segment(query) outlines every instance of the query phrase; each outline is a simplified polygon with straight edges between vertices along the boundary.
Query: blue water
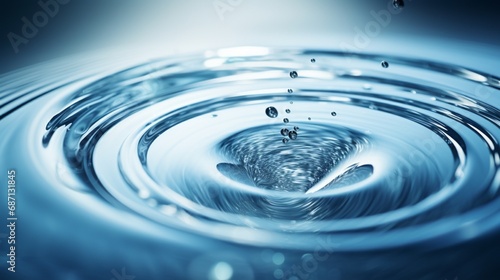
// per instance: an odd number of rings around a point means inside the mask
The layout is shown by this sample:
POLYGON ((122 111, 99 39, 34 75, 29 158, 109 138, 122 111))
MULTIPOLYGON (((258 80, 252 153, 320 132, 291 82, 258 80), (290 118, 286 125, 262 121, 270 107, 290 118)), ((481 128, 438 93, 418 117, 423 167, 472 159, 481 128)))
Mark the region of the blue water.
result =
POLYGON ((484 279, 497 272, 500 200, 500 78, 494 75, 460 65, 395 56, 300 49, 274 49, 262 47, 242 47, 198 54, 111 65, 107 63, 83 65, 60 59, 0 76, 0 118, 2 167, 18 170, 18 276, 27 279, 112 279, 122 268, 139 279, 355 279, 484 279))

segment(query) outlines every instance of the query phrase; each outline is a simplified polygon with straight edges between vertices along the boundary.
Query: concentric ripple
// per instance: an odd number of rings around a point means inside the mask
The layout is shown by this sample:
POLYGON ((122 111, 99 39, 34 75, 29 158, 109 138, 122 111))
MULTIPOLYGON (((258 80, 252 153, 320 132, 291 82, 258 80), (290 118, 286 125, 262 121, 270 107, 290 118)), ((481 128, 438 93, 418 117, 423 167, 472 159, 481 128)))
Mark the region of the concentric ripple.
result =
POLYGON ((92 193, 110 203, 163 225, 209 237, 246 244, 308 249, 315 249, 314 235, 334 237, 331 245, 345 251, 381 248, 426 242, 445 237, 439 246, 481 236, 500 226, 500 221, 493 216, 500 211, 499 195, 500 179, 500 83, 498 77, 463 67, 407 58, 331 51, 272 49, 260 47, 241 47, 182 57, 160 59, 105 72, 83 73, 66 65, 47 79, 46 84, 26 85, 7 76, 2 78, 2 126, 6 125, 10 114, 36 102, 40 110, 31 123, 36 132, 43 126, 43 136, 31 138, 31 153, 45 164, 40 168, 59 173, 61 186, 92 193), (265 112, 269 106, 276 108, 278 116, 270 118, 265 112), (463 234, 465 224, 475 227, 473 233, 463 234), (380 61, 389 61, 390 68, 381 68, 380 61))

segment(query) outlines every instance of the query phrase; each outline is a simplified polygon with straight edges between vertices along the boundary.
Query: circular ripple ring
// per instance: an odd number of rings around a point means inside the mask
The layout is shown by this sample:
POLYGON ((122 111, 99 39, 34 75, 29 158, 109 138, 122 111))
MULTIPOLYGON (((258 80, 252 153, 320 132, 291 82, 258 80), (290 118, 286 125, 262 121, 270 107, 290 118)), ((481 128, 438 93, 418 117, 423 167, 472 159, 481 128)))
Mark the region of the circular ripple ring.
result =
POLYGON ((71 79, 69 70, 65 79, 53 79, 36 89, 18 87, 1 80, 7 89, 2 98, 1 118, 4 123, 16 112, 21 112, 32 104, 42 104, 32 127, 44 127, 42 135, 33 132, 31 154, 42 162, 41 169, 59 174, 60 186, 97 194, 106 203, 127 209, 138 216, 162 225, 218 239, 286 248, 315 249, 314 236, 328 236, 337 250, 364 250, 444 240, 439 246, 454 244, 472 236, 462 233, 462 226, 474 224, 474 237, 478 237, 499 226, 493 215, 499 211, 500 161, 500 109, 493 104, 500 104, 499 77, 458 66, 398 57, 311 50, 282 50, 255 48, 242 54, 221 52, 157 60, 126 67, 120 71, 71 79), (379 66, 382 60, 391 62, 389 69, 379 66), (276 111, 269 116, 271 105, 276 111))

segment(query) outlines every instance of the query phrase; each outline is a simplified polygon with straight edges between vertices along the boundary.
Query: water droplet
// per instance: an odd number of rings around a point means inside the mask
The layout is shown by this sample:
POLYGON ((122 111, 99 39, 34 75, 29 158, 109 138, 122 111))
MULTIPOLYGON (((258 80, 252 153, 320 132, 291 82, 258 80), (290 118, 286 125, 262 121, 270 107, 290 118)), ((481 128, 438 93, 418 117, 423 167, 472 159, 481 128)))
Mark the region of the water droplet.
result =
POLYGON ((287 138, 283 138, 282 141, 284 144, 288 143, 289 140, 287 138))
POLYGON ((388 68, 389 67, 389 63, 387 61, 383 61, 382 60, 381 65, 383 68, 388 68))
POLYGON ((293 104, 293 101, 290 101, 290 104, 293 104))
POLYGON ((338 114, 334 111, 332 111, 331 114, 332 116, 336 116, 338 114))
POLYGON ((172 216, 177 213, 177 207, 174 205, 170 205, 166 204, 168 205, 162 205, 159 207, 159 211, 168 216, 172 216))
POLYGON ((271 118, 276 118, 278 116, 278 112, 276 108, 274 107, 268 107, 266 110, 266 115, 271 118))
POLYGON ((296 125, 294 128, 295 131, 298 131, 299 129, 298 125, 297 127, 296 125))
POLYGON ((292 111, 290 109, 286 109, 285 111, 286 113, 290 113, 292 111))
POLYGON ((287 136, 289 132, 289 130, 285 128, 283 128, 282 130, 281 128, 281 133, 283 136, 287 136))
POLYGON ((293 90, 292 89, 288 89, 288 93, 293 93, 293 90))
POLYGON ((402 0, 393 0, 393 7, 396 9, 403 8, 404 6, 404 1, 402 0))
POLYGON ((288 136, 290 136, 288 137, 292 140, 298 139, 297 138, 298 135, 296 131, 290 131, 288 136))
POLYGON ((284 123, 288 123, 289 121, 289 119, 288 118, 284 118, 283 121, 284 123))
POLYGON ((311 117, 308 117, 308 120, 311 120, 311 117))
POLYGON ((313 63, 317 62, 316 61, 315 58, 312 58, 311 61, 313 63))
POLYGON ((139 190, 138 195, 140 198, 145 199, 149 198, 150 196, 150 192, 144 189, 140 189, 142 190, 139 190))
POLYGON ((212 114, 213 119, 214 118, 219 116, 216 114, 212 114))
POLYGON ((291 71, 290 73, 290 77, 293 79, 297 78, 298 77, 298 73, 295 71, 291 71))

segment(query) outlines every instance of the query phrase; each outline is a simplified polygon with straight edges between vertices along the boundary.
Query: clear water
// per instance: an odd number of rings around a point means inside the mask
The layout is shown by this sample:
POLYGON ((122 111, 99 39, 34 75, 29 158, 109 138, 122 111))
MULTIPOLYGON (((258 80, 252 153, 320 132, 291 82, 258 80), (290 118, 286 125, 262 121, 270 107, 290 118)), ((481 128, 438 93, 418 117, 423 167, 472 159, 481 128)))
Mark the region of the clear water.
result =
POLYGON ((0 151, 10 158, 2 163, 19 170, 19 209, 23 230, 18 238, 25 244, 24 255, 49 251, 44 258, 19 258, 28 277, 42 272, 56 279, 112 279, 109 269, 125 267, 139 279, 154 279, 165 275, 176 278, 285 279, 326 278, 445 279, 469 273, 482 264, 487 272, 495 252, 487 251, 489 238, 499 230, 500 144, 500 81, 497 76, 460 66, 410 58, 324 51, 257 48, 236 48, 229 51, 154 60, 112 69, 106 64, 89 67, 58 61, 1 76, 0 151), (50 253, 56 239, 58 246, 72 247, 87 270, 76 272, 63 266, 70 253, 50 253), (28 239, 30 230, 50 239, 37 241, 28 239), (447 267, 444 256, 451 256, 462 266, 447 267), (465 261, 477 247, 485 257, 465 261), (103 268, 95 268, 89 259, 98 260, 103 268))

